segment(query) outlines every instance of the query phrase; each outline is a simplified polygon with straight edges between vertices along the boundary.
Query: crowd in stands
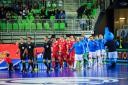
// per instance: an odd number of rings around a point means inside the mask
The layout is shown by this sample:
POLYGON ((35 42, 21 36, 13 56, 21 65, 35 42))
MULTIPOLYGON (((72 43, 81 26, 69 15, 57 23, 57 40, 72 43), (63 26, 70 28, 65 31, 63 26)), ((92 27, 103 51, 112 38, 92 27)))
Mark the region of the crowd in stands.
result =
MULTIPOLYGON (((26 2, 26 4, 21 1, 23 0, 20 0, 18 1, 14 4, 10 5, 12 6, 7 6, 1 5, 0 8, 0 19, 7 19, 5 20, 14 19, 25 19, 29 18, 40 19, 50 19, 51 16, 54 16, 55 19, 65 19, 66 16, 65 11, 66 10, 64 10, 60 7, 59 6, 62 6, 62 2, 60 2, 61 0, 58 2, 58 6, 57 6, 57 2, 51 0, 46 3, 46 0, 40 0, 42 1, 41 5, 43 6, 40 6, 40 2, 39 4, 37 0, 37 3, 35 0, 34 3, 33 3, 26 2)), ((25 0, 28 1, 30 0, 25 0)))
POLYGON ((95 2, 89 2, 82 5, 77 9, 77 17, 78 19, 85 18, 86 15, 86 18, 91 19, 92 17, 93 19, 96 13, 96 10, 98 7, 96 0, 95 2), (93 15, 94 15, 94 16, 93 17, 93 15))

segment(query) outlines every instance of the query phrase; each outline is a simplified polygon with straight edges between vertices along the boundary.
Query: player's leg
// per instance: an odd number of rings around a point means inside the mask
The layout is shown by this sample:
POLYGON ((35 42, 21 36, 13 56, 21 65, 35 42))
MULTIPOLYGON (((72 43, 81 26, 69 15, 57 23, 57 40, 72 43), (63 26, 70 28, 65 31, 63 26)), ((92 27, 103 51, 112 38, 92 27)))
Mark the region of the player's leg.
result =
POLYGON ((59 53, 58 58, 59 63, 61 70, 63 67, 63 57, 62 53, 59 53))
POLYGON ((102 63, 101 51, 99 50, 98 49, 96 53, 97 57, 97 59, 98 61, 97 60, 98 65, 101 65, 102 63))
POLYGON ((52 56, 52 68, 55 69, 55 65, 56 63, 55 62, 56 54, 54 53, 53 52, 51 58, 52 56))
POLYGON ((43 62, 47 69, 48 71, 48 64, 47 55, 45 53, 43 57, 43 62))
POLYGON ((112 67, 114 68, 116 65, 118 54, 116 51, 114 53, 113 51, 113 56, 112 60, 113 58, 112 63, 112 67))
POLYGON ((84 63, 83 54, 79 55, 80 67, 81 70, 85 69, 84 68, 84 63))
POLYGON ((89 52, 88 59, 89 57, 88 64, 88 68, 92 67, 92 63, 93 59, 92 60, 93 56, 93 52, 89 52))
POLYGON ((48 56, 48 71, 52 70, 51 69, 51 53, 49 53, 48 56))
POLYGON ((75 58, 74 65, 73 69, 76 70, 78 58, 78 56, 79 55, 75 54, 75 58))
POLYGON ((26 58, 26 55, 24 55, 21 57, 22 67, 22 72, 26 72, 27 71, 26 66, 26 60, 25 62, 26 58))

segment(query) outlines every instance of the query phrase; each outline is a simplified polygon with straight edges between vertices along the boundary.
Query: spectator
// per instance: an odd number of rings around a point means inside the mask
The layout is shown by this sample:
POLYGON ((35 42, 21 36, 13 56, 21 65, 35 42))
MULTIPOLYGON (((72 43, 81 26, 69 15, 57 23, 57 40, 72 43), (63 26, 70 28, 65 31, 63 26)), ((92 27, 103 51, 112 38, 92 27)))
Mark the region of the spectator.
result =
POLYGON ((86 15, 84 13, 83 16, 80 20, 80 28, 83 30, 87 30, 86 17, 85 19, 86 15))
POLYGON ((59 19, 60 10, 58 9, 56 9, 55 12, 55 18, 58 19, 59 19))
POLYGON ((8 11, 7 10, 6 16, 6 20, 12 19, 11 18, 11 13, 8 11))
POLYGON ((23 12, 22 10, 22 15, 24 19, 29 13, 29 11, 27 7, 24 7, 23 12))
POLYGON ((0 18, 3 19, 6 17, 4 7, 1 7, 0 12, 0 18))
POLYGON ((61 10, 59 15, 59 19, 62 19, 62 22, 66 17, 66 15, 64 10, 61 10))
POLYGON ((82 14, 85 12, 87 5, 84 5, 80 7, 77 9, 77 17, 78 19, 82 18, 82 14))
POLYGON ((46 19, 46 9, 44 7, 41 9, 41 13, 42 19, 46 19))

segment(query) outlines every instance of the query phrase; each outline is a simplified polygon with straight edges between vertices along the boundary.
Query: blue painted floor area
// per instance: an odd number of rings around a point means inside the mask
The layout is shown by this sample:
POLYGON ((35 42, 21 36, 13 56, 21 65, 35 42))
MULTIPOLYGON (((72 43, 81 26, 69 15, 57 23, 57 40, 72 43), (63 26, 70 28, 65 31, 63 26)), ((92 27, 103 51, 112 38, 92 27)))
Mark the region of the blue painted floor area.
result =
POLYGON ((94 65, 91 69, 87 69, 87 68, 83 70, 72 71, 71 69, 67 68, 61 69, 63 70, 58 70, 52 71, 48 73, 47 74, 46 70, 39 70, 38 72, 32 73, 31 72, 25 73, 21 73, 20 71, 10 72, 6 71, 8 70, 1 70, 0 73, 0 85, 45 85, 65 85, 63 84, 72 85, 128 85, 128 65, 126 64, 117 64, 116 68, 112 69, 108 69, 107 65, 95 66, 94 65))
MULTIPOLYGON (((0 70, 5 69, 6 69, 8 68, 7 64, 3 59, 2 62, 0 64, 0 70)), ((18 65, 21 61, 22 60, 17 59, 13 59, 12 62, 13 62, 13 66, 14 66, 18 65)))

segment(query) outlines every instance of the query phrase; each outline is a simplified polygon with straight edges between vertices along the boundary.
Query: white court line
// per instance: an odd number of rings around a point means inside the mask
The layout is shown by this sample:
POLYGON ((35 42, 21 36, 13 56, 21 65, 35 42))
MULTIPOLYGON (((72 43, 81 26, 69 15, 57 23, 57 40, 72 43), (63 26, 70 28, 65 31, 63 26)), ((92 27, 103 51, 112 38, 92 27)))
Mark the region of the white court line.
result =
POLYGON ((123 79, 125 78, 121 78, 107 77, 44 77, 40 78, 14 78, 10 79, 12 78, 8 79, 0 79, 0 84, 7 85, 7 84, 12 85, 44 85, 42 84, 51 85, 59 85, 57 84, 62 85, 62 84, 66 85, 71 84, 69 85, 87 84, 92 84, 96 85, 101 84, 114 83, 118 83, 119 81, 119 79, 123 79))

